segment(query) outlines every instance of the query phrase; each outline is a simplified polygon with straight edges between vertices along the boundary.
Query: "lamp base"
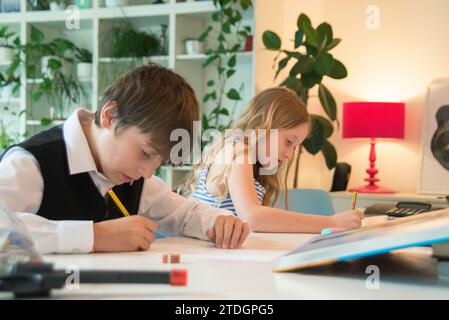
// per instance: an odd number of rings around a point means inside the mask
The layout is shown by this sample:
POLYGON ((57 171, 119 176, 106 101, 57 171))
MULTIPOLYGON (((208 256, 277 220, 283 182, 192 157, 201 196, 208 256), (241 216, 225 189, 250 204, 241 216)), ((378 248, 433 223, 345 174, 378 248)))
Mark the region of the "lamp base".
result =
POLYGON ((396 191, 392 189, 386 188, 381 186, 373 185, 364 185, 366 186, 361 186, 349 189, 350 192, 367 193, 395 193, 396 191))

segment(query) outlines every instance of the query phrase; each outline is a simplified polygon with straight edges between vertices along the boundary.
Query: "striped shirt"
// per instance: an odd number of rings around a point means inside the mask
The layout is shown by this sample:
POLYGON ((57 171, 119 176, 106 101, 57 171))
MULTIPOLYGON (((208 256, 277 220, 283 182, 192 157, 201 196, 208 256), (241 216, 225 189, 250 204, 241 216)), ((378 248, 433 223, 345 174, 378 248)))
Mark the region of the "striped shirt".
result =
MULTIPOLYGON (((210 205, 222 209, 228 210, 237 215, 233 202, 229 193, 221 201, 221 197, 219 198, 209 193, 206 188, 206 184, 207 174, 210 167, 205 167, 199 174, 198 182, 198 186, 196 190, 192 195, 193 198, 198 199, 209 204, 210 205)), ((261 183, 254 178, 254 185, 259 203, 262 204, 265 193, 265 188, 260 184, 261 183)))

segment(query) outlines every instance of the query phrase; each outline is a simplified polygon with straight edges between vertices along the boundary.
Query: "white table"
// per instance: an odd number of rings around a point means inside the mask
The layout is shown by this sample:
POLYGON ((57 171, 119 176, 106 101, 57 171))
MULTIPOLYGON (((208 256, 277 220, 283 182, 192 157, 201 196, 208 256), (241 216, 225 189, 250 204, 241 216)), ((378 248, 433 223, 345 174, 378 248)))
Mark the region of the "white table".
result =
MULTIPOLYGON (((377 203, 389 204, 393 206, 397 204, 397 202, 427 202, 433 206, 431 207, 448 208, 449 204, 444 198, 440 198, 436 195, 425 194, 407 193, 378 194, 375 193, 358 193, 357 200, 357 208, 365 208, 374 204, 377 203)), ((349 210, 351 206, 353 194, 352 192, 343 191, 339 192, 330 192, 330 194, 333 204, 335 212, 340 212, 349 210)))
MULTIPOLYGON (((430 257, 430 248, 414 248, 375 258, 363 259, 311 272, 272 273, 273 259, 294 249, 315 235, 301 234, 272 234, 252 233, 242 249, 232 250, 216 249, 211 243, 194 239, 180 237, 156 240, 149 251, 143 252, 111 254, 61 255, 47 255, 44 259, 48 262, 53 262, 57 268, 65 268, 70 265, 75 265, 82 269, 166 270, 172 268, 188 269, 188 285, 184 287, 176 287, 165 285, 83 285, 78 289, 54 291, 53 298, 80 299, 171 299, 327 299, 449 299, 449 282, 440 281, 435 276, 435 265, 430 257), (380 268, 380 289, 368 289, 365 283, 369 275, 364 273, 369 264, 377 264, 380 268), (161 256, 168 253, 181 253, 181 263, 169 265, 161 263, 161 256)), ((385 217, 365 218, 365 224, 371 224, 383 221, 385 217)))

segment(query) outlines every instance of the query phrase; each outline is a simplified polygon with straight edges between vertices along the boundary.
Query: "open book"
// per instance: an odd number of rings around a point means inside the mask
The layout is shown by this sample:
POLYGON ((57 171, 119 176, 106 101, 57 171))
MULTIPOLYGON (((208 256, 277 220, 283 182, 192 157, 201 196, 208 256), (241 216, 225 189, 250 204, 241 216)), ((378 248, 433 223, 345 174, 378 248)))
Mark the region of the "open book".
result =
POLYGON ((315 237, 293 251, 278 258, 273 269, 278 272, 295 270, 324 265, 326 264, 385 253, 390 251, 409 247, 427 245, 449 241, 449 209, 440 210, 399 219, 389 221, 381 224, 359 228, 328 235, 315 237))

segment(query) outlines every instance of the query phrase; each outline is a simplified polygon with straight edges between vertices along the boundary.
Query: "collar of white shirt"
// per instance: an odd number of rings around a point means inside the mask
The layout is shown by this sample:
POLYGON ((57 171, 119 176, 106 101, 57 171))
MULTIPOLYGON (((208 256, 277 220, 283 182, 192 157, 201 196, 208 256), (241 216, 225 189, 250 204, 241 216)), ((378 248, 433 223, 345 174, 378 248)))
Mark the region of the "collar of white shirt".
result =
POLYGON ((103 180, 109 181, 105 176, 98 171, 92 154, 80 122, 80 117, 89 117, 93 116, 93 112, 83 108, 76 109, 65 122, 63 126, 63 132, 67 153, 70 175, 87 172, 94 172, 100 176, 103 180))

